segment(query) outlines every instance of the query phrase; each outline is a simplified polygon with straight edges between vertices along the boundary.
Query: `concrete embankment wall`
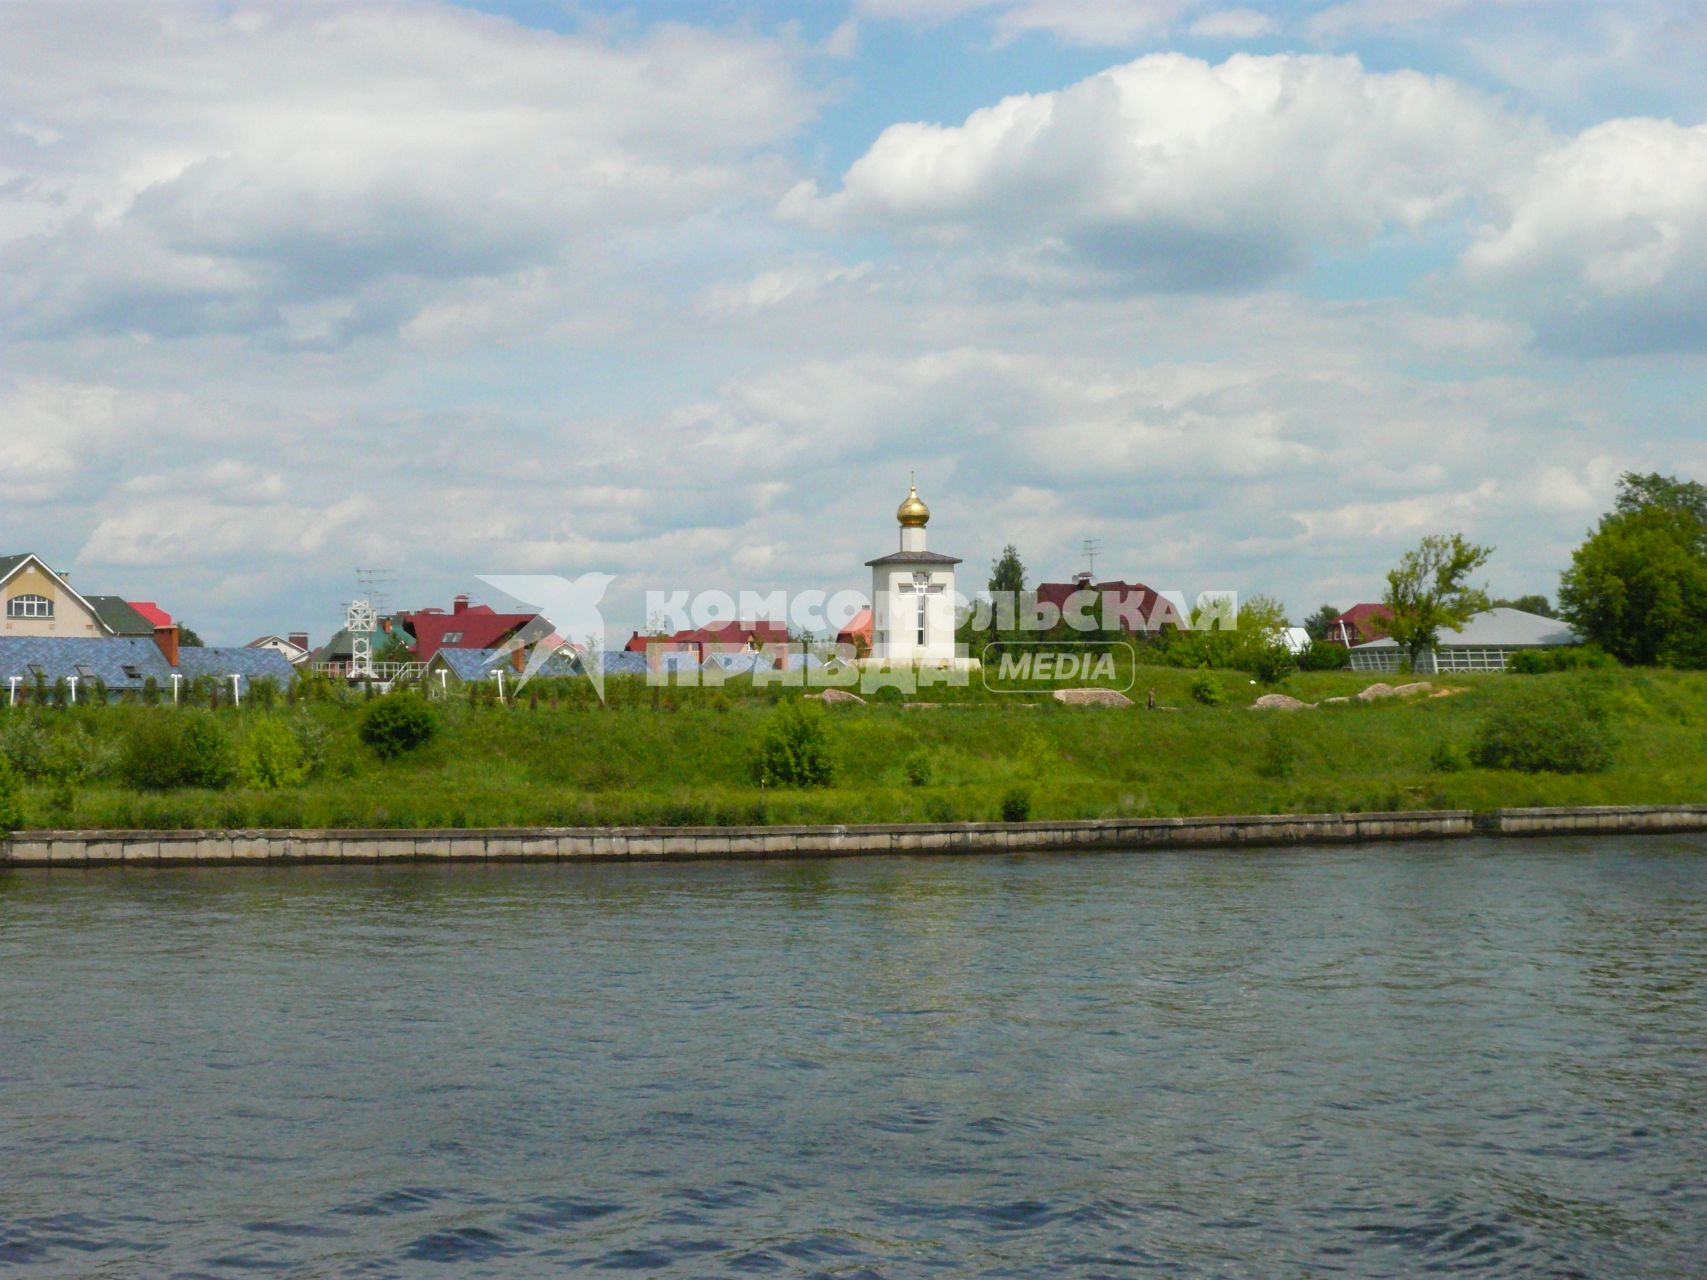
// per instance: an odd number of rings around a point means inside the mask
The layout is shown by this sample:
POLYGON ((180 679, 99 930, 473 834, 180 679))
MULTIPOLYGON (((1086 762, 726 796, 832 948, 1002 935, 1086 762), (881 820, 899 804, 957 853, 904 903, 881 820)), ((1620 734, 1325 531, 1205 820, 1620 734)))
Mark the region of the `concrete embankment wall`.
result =
POLYGON ((1025 851, 1121 850, 1343 843, 1497 835, 1515 836, 1707 830, 1707 805, 1406 812, 1091 820, 1087 821, 720 828, 592 828, 476 830, 24 831, 0 845, 0 866, 157 865, 422 861, 666 860, 884 855, 898 853, 976 854, 1025 851))

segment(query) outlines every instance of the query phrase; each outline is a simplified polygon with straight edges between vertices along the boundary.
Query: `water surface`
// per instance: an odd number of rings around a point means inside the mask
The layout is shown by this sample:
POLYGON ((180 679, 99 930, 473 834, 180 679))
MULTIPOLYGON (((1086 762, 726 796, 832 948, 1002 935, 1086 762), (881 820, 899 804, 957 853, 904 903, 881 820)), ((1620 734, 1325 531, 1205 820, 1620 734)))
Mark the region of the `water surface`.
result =
POLYGON ((560 1270, 671 1276, 1117 1276, 1700 1275, 1707 1246, 1707 840, 1650 837, 1215 853, 670 865, 19 871, 0 874, 0 1272, 25 1276, 528 1276, 560 1270))

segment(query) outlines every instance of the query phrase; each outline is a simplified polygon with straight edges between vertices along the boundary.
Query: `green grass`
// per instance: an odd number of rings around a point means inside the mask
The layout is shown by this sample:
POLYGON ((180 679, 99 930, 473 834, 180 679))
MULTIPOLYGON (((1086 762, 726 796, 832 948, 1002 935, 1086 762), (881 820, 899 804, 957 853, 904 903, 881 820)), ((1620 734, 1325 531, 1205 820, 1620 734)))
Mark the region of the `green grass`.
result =
MULTIPOLYGON (((46 742, 82 734, 90 775, 68 791, 40 773, 25 786, 26 825, 101 828, 270 827, 458 827, 608 824, 665 825, 993 820, 1015 787, 1029 792, 1031 816, 1038 819, 1702 801, 1707 790, 1707 673, 1625 670, 1532 676, 1451 676, 1433 681, 1464 690, 1448 697, 1330 706, 1304 713, 1252 712, 1247 705, 1260 692, 1242 673, 1216 673, 1230 696, 1226 707, 1209 708, 1190 699, 1186 669, 1140 667, 1133 709, 1068 708, 1041 697, 988 695, 978 688, 921 693, 940 708, 907 711, 897 699, 826 709, 836 766, 834 785, 810 790, 760 789, 751 781, 750 750, 776 698, 799 698, 800 689, 754 689, 741 680, 717 690, 652 690, 637 680, 612 680, 609 706, 591 701, 583 681, 543 688, 535 705, 473 705, 459 697, 439 705, 443 729, 424 749, 382 761, 356 737, 361 701, 216 712, 235 743, 266 714, 317 724, 326 737, 325 766, 301 784, 284 790, 134 792, 118 778, 119 750, 139 718, 175 714, 172 709, 125 706, 0 711, 0 746, 37 727, 46 742), (1618 746, 1610 771, 1584 775, 1522 774, 1473 768, 1441 773, 1430 765, 1442 741, 1468 749, 1481 717, 1520 687, 1591 688, 1608 703, 1618 746), (930 759, 928 784, 911 783, 906 761, 922 752, 930 759), (1166 711, 1145 712, 1142 694, 1153 685, 1166 711)), ((1330 672, 1294 675, 1280 688, 1307 701, 1354 693, 1379 677, 1330 672)))

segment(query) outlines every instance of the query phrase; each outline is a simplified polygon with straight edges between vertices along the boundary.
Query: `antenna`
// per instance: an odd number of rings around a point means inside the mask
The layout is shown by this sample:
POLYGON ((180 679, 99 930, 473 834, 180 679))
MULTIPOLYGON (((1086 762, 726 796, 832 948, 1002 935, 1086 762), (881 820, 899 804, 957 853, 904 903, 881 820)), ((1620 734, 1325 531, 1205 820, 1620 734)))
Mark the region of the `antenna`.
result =
POLYGON ((1098 538, 1086 538, 1082 544, 1087 560, 1087 570, 1093 581, 1095 577, 1095 559, 1102 546, 1102 540, 1098 538))
POLYGON ((393 570, 380 568, 357 568, 356 575, 360 595, 371 605, 375 615, 386 616, 389 612, 389 602, 385 588, 396 582, 396 576, 393 570))

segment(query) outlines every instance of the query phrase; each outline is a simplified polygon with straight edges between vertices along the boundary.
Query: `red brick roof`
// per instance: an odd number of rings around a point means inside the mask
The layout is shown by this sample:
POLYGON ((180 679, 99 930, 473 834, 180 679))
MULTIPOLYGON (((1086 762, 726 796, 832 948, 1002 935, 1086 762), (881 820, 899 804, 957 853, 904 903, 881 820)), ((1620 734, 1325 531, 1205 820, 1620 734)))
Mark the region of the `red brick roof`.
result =
POLYGON ((1386 614, 1386 605, 1367 602, 1357 604, 1344 611, 1329 624, 1325 639, 1331 643, 1355 645, 1388 637, 1389 633, 1374 620, 1386 614))
POLYGON ((550 627, 538 613, 499 613, 484 605, 473 605, 448 613, 435 609, 400 613, 396 617, 415 638, 414 655, 416 661, 428 661, 441 649, 495 649, 537 620, 541 632, 550 632, 550 627))
POLYGON ((173 619, 155 603, 147 602, 127 601, 130 607, 145 618, 151 625, 157 628, 173 626, 173 619))
MULTIPOLYGON (((1143 620, 1150 617, 1158 597, 1154 590, 1143 584, 1111 580, 1095 583, 1076 581, 1065 583, 1040 583, 1035 592, 1039 604, 1051 604, 1064 611, 1070 598, 1076 593, 1088 591, 1097 594, 1096 602, 1078 609, 1101 626, 1106 618, 1112 621, 1117 611, 1130 617, 1134 603, 1143 620)), ((1134 629, 1123 624, 1123 629, 1134 629)))

